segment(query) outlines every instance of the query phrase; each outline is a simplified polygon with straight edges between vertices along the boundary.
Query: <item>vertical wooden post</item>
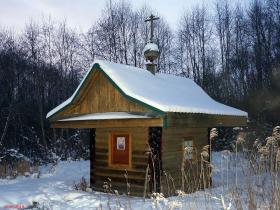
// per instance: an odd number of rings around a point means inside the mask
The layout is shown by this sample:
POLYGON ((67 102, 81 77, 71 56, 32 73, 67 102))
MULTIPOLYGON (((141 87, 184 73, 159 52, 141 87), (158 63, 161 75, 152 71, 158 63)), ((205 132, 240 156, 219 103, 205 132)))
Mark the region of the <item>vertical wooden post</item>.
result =
MULTIPOLYGON (((212 163, 211 165, 212 161, 212 144, 210 136, 211 130, 211 128, 208 128, 207 136, 208 140, 209 150, 208 149, 209 157, 209 167, 211 167, 212 163)), ((210 176, 209 179, 209 187, 212 187, 212 178, 211 173, 212 175, 212 170, 213 169, 209 168, 209 174, 206 176, 210 176)))
POLYGON ((149 130, 149 145, 151 150, 149 158, 149 164, 151 175, 150 184, 150 188, 152 192, 156 192, 160 193, 161 191, 161 178, 162 168, 161 149, 162 131, 162 127, 150 127, 149 130))
POLYGON ((90 145, 89 143, 90 147, 90 186, 93 187, 93 184, 94 186, 96 180, 95 177, 95 156, 96 158, 95 149, 95 133, 96 129, 95 128, 91 128, 90 131, 90 145))

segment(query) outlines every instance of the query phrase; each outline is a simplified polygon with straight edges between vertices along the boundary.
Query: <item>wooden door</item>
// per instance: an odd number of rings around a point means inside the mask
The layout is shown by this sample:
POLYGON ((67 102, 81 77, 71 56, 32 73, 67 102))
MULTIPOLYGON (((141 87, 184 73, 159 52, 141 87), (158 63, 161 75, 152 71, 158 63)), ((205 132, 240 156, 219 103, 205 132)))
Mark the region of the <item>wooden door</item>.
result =
POLYGON ((130 145, 130 143, 129 134, 114 134, 112 135, 111 144, 112 151, 111 158, 111 163, 117 165, 129 165, 130 145))

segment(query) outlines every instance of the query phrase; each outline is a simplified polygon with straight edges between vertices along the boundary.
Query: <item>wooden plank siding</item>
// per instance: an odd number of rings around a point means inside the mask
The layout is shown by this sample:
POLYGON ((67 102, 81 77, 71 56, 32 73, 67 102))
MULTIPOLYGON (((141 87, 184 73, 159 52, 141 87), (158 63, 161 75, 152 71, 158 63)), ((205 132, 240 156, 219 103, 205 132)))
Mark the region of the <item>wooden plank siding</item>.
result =
POLYGON ((90 134, 89 132, 90 138, 89 137, 90 141, 89 145, 90 153, 90 168, 92 176, 90 176, 90 187, 91 185, 92 187, 95 182, 95 173, 94 173, 96 169, 95 168, 96 151, 95 140, 95 133, 96 129, 92 128, 91 130, 90 128, 90 134))
POLYGON ((244 116, 234 116, 205 114, 193 113, 168 113, 168 126, 172 127, 176 126, 177 127, 200 128, 205 127, 205 128, 210 127, 229 127, 242 126, 246 126, 247 122, 247 118, 244 116))
POLYGON ((127 192, 126 186, 127 188, 126 181, 124 175, 126 170, 128 174, 128 179, 131 186, 131 190, 132 194, 142 196, 144 191, 145 176, 145 172, 148 164, 148 156, 146 152, 148 150, 147 146, 148 142, 148 127, 144 128, 139 127, 135 128, 125 127, 127 128, 97 128, 95 140, 96 140, 96 149, 95 170, 95 174, 96 182, 93 187, 97 190, 103 191, 103 184, 110 178, 113 190, 117 190, 120 192, 127 192), (131 154, 132 156, 131 167, 119 167, 109 166, 109 141, 111 133, 124 133, 125 131, 131 135, 131 147, 132 151, 131 154))
MULTIPOLYGON (((189 137, 193 137, 194 141, 194 146, 196 149, 196 157, 191 164, 186 164, 185 171, 186 176, 192 176, 192 178, 197 177, 198 180, 200 176, 200 170, 198 166, 200 166, 200 157, 201 149, 208 144, 208 138, 207 136, 208 132, 208 128, 198 128, 176 127, 169 127, 163 129, 162 138, 162 166, 163 172, 162 191, 164 194, 169 196, 175 193, 175 190, 181 190, 182 188, 181 183, 182 185, 181 178, 182 178, 181 169, 183 157, 183 142, 184 138, 189 137)), ((198 185, 201 183, 195 183, 195 180, 189 178, 189 183, 186 183, 189 189, 196 187, 191 185, 198 185)), ((189 190, 185 188, 186 191, 191 191, 189 190)))
POLYGON ((66 118, 64 117, 74 116, 78 114, 98 113, 109 112, 140 112, 151 113, 153 112, 142 105, 129 100, 120 93, 109 80, 108 78, 104 76, 100 70, 95 70, 91 78, 88 83, 83 90, 79 92, 78 98, 73 104, 69 105, 63 110, 54 115, 51 119, 53 121, 57 119, 66 118))

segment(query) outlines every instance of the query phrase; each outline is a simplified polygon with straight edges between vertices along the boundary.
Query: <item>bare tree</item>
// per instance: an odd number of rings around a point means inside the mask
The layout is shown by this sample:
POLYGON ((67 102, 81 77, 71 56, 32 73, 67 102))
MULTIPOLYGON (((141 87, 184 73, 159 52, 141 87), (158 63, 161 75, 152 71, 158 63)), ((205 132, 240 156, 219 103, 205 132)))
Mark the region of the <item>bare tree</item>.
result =
POLYGON ((221 82, 221 87, 225 96, 233 95, 232 94, 232 92, 229 92, 233 89, 228 86, 233 86, 230 75, 232 73, 231 64, 232 49, 233 29, 233 18, 232 11, 227 0, 222 2, 218 1, 217 0, 216 7, 216 29, 219 41, 220 54, 222 83, 221 82))
POLYGON ((211 45, 213 33, 212 32, 212 28, 210 22, 210 18, 207 12, 205 7, 197 7, 189 14, 185 14, 182 18, 179 30, 179 36, 178 40, 179 42, 178 46, 180 55, 179 56, 181 62, 180 65, 183 70, 183 74, 194 79, 196 82, 206 88, 210 86, 209 80, 211 75, 215 74, 212 58, 213 53, 213 49, 211 45))

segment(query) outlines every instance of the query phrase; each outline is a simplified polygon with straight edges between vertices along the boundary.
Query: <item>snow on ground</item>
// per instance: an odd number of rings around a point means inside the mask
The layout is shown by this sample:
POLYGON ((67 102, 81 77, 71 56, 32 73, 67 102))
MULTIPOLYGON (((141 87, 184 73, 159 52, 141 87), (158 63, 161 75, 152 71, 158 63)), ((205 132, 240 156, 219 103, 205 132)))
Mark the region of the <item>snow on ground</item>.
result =
MULTIPOLYGON (((39 179, 34 175, 27 177, 18 177, 12 180, 0 179, 0 209, 8 205, 19 205, 29 206, 34 202, 38 202, 40 206, 49 209, 142 209, 222 209, 221 199, 221 195, 223 195, 226 207, 232 205, 232 201, 231 197, 227 196, 230 189, 230 184, 236 182, 235 167, 228 164, 233 155, 228 156, 226 153, 213 153, 213 163, 215 167, 213 174, 213 188, 191 194, 174 196, 169 198, 158 198, 157 200, 138 198, 134 197, 120 196, 98 192, 85 192, 72 189, 75 180, 76 184, 82 177, 89 179, 89 161, 61 161, 57 166, 53 167, 49 165, 41 167, 41 175, 39 179)), ((240 160, 237 167, 237 181, 241 187, 244 183, 245 172, 240 167, 241 163, 246 166, 246 161, 240 160)))

